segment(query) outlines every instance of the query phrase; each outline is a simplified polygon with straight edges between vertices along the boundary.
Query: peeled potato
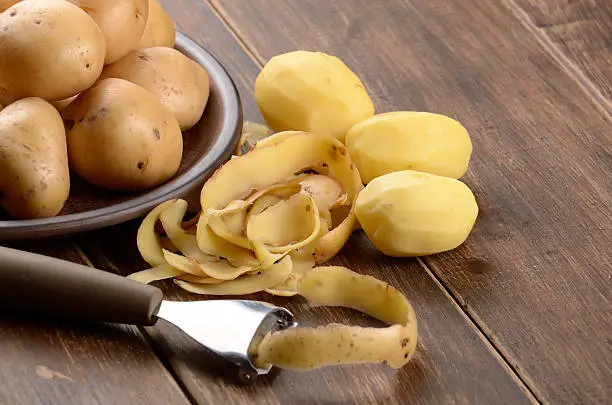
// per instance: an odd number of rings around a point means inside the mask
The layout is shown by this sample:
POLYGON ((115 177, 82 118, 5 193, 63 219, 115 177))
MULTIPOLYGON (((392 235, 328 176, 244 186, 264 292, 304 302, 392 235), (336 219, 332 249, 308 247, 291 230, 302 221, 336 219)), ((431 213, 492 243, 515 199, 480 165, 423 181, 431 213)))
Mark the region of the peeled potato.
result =
POLYGON ((71 168, 79 175, 92 184, 103 188, 119 190, 144 190, 160 185, 172 177, 177 171, 181 162, 183 146, 181 131, 174 117, 150 92, 130 82, 120 79, 111 78, 100 81, 96 86, 84 92, 62 112, 67 131, 68 147, 71 168))
POLYGON ((52 105, 40 98, 25 98, 11 104, 0 111, 0 204, 11 216, 21 219, 43 218, 57 215, 61 210, 68 196, 70 185, 65 132, 61 117, 52 105))
POLYGON ((456 248, 466 240, 472 229, 478 213, 478 207, 473 194, 469 188, 459 180, 416 171, 401 171, 380 176, 369 183, 361 192, 357 198, 355 210, 356 215, 364 231, 375 246, 386 255, 397 257, 405 257, 436 254, 456 248))
POLYGON ((175 27, 172 20, 157 0, 149 0, 149 13, 144 32, 141 37, 136 48, 165 47, 174 47, 175 43, 175 27))
POLYGON ((346 137, 346 145, 359 170, 365 184, 381 175, 397 171, 408 170, 427 172, 448 177, 461 178, 467 170, 472 151, 472 144, 467 130, 456 120, 439 114, 424 112, 401 111, 380 114, 359 123, 350 129, 346 137))
POLYGON ((87 12, 95 21, 103 32, 106 39, 106 54, 104 62, 106 65, 112 63, 120 59, 136 48, 139 41, 144 32, 146 23, 148 18, 149 8, 148 0, 68 0, 87 12))
POLYGON ((362 82, 339 58, 319 52, 295 51, 273 57, 264 67, 255 82, 255 97, 266 124, 275 132, 291 130, 328 133, 343 142, 347 131, 354 125, 374 114, 374 106, 362 82))
POLYGON ((158 98, 173 114, 177 120, 182 130, 187 130, 197 123, 202 116, 209 97, 209 77, 204 68, 175 49, 163 47, 150 48, 135 50, 119 61, 104 68, 101 78, 115 77, 130 81, 148 90, 158 98))
POLYGON ((102 71, 105 52, 105 38, 95 22, 83 11, 69 2, 62 0, 27 0, 16 4, 0 14, 0 101, 5 103, 30 96, 43 98, 50 101, 63 99, 75 95, 91 86, 96 80, 102 71))

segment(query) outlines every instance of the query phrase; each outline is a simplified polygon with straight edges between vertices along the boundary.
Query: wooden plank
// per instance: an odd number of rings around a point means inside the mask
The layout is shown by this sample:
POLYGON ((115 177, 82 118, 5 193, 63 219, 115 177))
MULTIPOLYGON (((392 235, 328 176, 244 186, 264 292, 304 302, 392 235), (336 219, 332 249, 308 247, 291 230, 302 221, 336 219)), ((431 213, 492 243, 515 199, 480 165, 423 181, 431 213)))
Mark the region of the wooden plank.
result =
POLYGON ((473 188, 481 209, 477 225, 467 244, 454 252, 427 258, 427 262, 541 400, 557 403, 602 403, 611 397, 612 359, 609 335, 612 326, 609 281, 612 276, 611 190, 609 177, 612 170, 612 129, 610 116, 594 108, 592 101, 541 46, 537 40, 501 3, 484 0, 432 0, 427 2, 410 0, 332 2, 320 0, 275 2, 273 8, 264 0, 211 0, 214 7, 263 61, 279 53, 296 49, 317 49, 338 55, 362 77, 375 100, 379 112, 402 109, 434 111, 454 117, 464 123, 472 135, 475 147, 471 168, 465 180, 473 188))
POLYGON ((507 0, 508 7, 521 18, 526 26, 532 28, 542 36, 542 43, 554 53, 557 49, 568 58, 568 62, 576 65, 584 76, 594 84, 601 95, 603 104, 612 111, 612 52, 612 1, 584 0, 507 0))
MULTIPOLYGON (((278 372, 260 381, 253 387, 236 386, 227 377, 228 371, 191 341, 165 324, 147 329, 161 353, 165 355, 174 372, 198 403, 282 403, 311 404, 337 402, 402 404, 407 403, 488 403, 491 397, 501 398, 501 403, 530 403, 532 399, 503 363, 491 350, 478 332, 416 261, 396 261, 384 258, 371 247, 359 232, 336 262, 389 281, 403 290, 415 304, 419 316, 421 341, 415 361, 398 373, 384 366, 361 366, 327 369, 310 373, 278 372)), ((256 107, 251 94, 252 83, 259 69, 240 49, 232 36, 204 2, 183 0, 163 2, 182 30, 202 42, 220 58, 236 81, 244 86, 243 97, 247 119, 257 119, 256 107)), ((98 267, 125 275, 146 267, 136 253, 136 223, 127 224, 81 238, 79 242, 98 267)), ((335 321, 363 324, 367 320, 355 312, 323 309, 310 309, 300 298, 280 299, 261 294, 251 298, 267 300, 293 309, 302 325, 335 321)), ((160 283, 167 297, 180 300, 206 298, 187 294, 169 283, 160 283)))
MULTIPOLYGON (((238 42, 234 41, 222 24, 218 23, 216 18, 209 13, 208 7, 203 5, 197 0, 160 0, 160 3, 169 14, 178 29, 203 46, 216 57, 221 59, 224 66, 229 72, 239 72, 246 66, 252 66, 252 60, 244 51, 238 42)), ((236 85, 242 99, 248 100, 252 92, 253 84, 246 76, 233 74, 232 78, 236 85)), ((258 110, 255 103, 243 103, 244 115, 252 119, 258 115, 258 110)))
MULTIPOLYGON (((75 404, 122 404, 129 405, 138 403, 157 404, 189 404, 188 400, 170 374, 152 351, 137 328, 102 324, 92 324, 58 323, 49 319, 26 318, 8 313, 5 308, 0 316, 0 347, 2 365, 0 369, 0 405, 21 404, 42 405, 59 404, 66 405, 75 404)), ((22 243, 13 247, 80 263, 87 264, 85 256, 70 241, 45 241, 38 243, 22 243)))
MULTIPOLYGON (((357 233, 333 263, 346 266, 389 282, 403 291, 415 306, 418 316, 420 340, 414 360, 398 372, 383 365, 370 365, 330 368, 304 373, 276 370, 272 375, 262 377, 254 386, 244 387, 232 382, 232 369, 214 358, 195 343, 165 323, 146 330, 192 397, 200 404, 242 404, 247 402, 257 404, 302 404, 353 403, 417 404, 450 403, 489 404, 491 398, 500 398, 496 403, 505 404, 534 403, 532 397, 523 390, 508 368, 492 353, 484 339, 477 333, 458 309, 415 260, 399 261, 386 258, 373 249, 362 233, 357 233)), ((148 267, 134 252, 137 223, 131 223, 83 238, 79 241, 98 268, 126 274, 148 267)), ((318 325, 335 322, 375 326, 380 326, 355 311, 326 308, 312 308, 301 298, 278 298, 263 293, 242 297, 266 301, 289 308, 301 325, 318 325)), ((155 283, 163 290, 167 299, 186 300, 215 298, 188 294, 170 282, 155 283)))

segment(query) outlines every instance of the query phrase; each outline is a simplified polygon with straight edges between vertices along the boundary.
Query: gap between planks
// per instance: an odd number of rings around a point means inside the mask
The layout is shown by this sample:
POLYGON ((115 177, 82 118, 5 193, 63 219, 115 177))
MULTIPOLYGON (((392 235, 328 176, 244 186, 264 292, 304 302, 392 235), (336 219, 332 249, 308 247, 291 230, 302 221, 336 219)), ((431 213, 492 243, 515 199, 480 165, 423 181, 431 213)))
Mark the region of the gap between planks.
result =
POLYGON ((236 40, 237 42, 245 52, 255 63, 261 70, 265 63, 265 58, 257 51, 253 45, 249 43, 245 36, 241 33, 236 24, 234 24, 226 14, 224 14, 220 7, 217 6, 213 0, 204 0, 210 7, 212 11, 218 18, 236 40))
MULTIPOLYGON (((153 342, 151 337, 144 327, 140 326, 136 326, 137 332, 140 338, 145 345, 154 355, 167 371, 177 386, 188 402, 194 405, 198 404, 189 390, 185 387, 183 382, 177 375, 165 357, 162 355, 153 342)), ((87 254, 74 239, 70 239, 70 243, 83 261, 93 269, 97 268, 87 254)), ((111 269, 115 269, 116 267, 104 254, 102 258, 97 258, 97 261, 104 261, 104 266, 111 269)), ((119 274, 116 271, 115 274, 119 274)))
POLYGON ((511 12, 521 23, 526 30, 530 32, 549 55, 557 62, 570 78, 574 80, 579 86, 589 97, 595 105, 604 115, 608 121, 612 121, 612 103, 601 91, 596 84, 591 81, 585 74, 553 41, 548 35, 538 28, 531 18, 520 5, 517 4, 515 0, 502 0, 501 2, 507 10, 511 12))
MULTIPOLYGON (((532 386, 522 377, 518 371, 509 361, 507 357, 488 336, 472 316, 463 307, 449 289, 442 281, 425 263, 421 258, 417 258, 419 264, 449 300, 451 303, 464 318, 466 322, 474 331, 498 360, 514 378, 516 382, 530 399, 535 403, 542 403, 532 386)), ((249 42, 222 9, 215 4, 214 0, 205 0, 210 6, 213 12, 226 27, 243 49, 260 68, 265 64, 265 60, 249 42)), ((606 110, 603 105, 599 105, 612 121, 612 113, 606 110)), ((583 78, 588 81, 587 77, 583 78)))
POLYGON ((190 391, 185 385, 182 378, 178 375, 175 369, 171 364, 167 357, 163 353, 161 349, 155 343, 153 339, 147 331, 145 327, 141 326, 138 326, 138 330, 141 335, 146 346, 151 350, 168 372, 175 381, 177 385, 188 401, 193 405, 198 405, 198 401, 196 399, 190 391))
POLYGON ((528 382, 525 378, 521 376, 516 367, 509 361, 507 357, 503 352, 485 332, 480 326, 476 320, 459 301, 449 288, 443 282, 427 265, 420 256, 415 259, 449 300, 458 311, 462 313, 467 322, 473 326, 476 330, 478 335, 485 345, 506 369, 510 375, 514 377, 516 382, 523 390, 528 397, 535 403, 543 403, 541 399, 542 396, 536 393, 535 389, 531 387, 536 385, 528 382))

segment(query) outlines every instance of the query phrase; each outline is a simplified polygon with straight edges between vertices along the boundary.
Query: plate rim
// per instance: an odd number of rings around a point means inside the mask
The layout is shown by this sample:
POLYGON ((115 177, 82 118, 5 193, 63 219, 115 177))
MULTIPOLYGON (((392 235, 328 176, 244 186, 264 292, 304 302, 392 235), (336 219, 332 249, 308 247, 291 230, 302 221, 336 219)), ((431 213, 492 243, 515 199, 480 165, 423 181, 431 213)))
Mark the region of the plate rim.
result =
POLYGON ((78 213, 39 219, 23 220, 10 220, 0 221, 0 241, 35 239, 53 236, 62 236, 109 227, 138 218, 165 201, 186 196, 196 188, 226 161, 230 158, 239 142, 243 120, 242 104, 236 84, 226 69, 214 54, 181 31, 176 30, 175 48, 182 53, 191 48, 199 51, 197 55, 189 54, 191 58, 199 64, 222 74, 218 76, 218 87, 229 89, 220 100, 223 112, 220 134, 211 146, 208 153, 200 158, 194 166, 164 184, 137 197, 108 206, 78 213))

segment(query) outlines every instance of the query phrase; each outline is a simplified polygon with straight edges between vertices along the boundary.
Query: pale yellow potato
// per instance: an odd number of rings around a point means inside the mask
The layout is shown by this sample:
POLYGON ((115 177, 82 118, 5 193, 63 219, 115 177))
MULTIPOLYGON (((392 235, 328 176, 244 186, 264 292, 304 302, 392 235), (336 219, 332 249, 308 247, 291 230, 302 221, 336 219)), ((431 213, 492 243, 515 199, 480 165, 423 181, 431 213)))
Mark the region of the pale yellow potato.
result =
POLYGON ((399 111, 380 114, 359 123, 352 127, 347 134, 345 143, 365 183, 381 175, 397 171, 408 170, 427 172, 456 179, 462 177, 467 170, 472 152, 472 142, 466 129, 457 121, 447 116, 425 112, 399 111))
POLYGON ((62 120, 59 114, 51 104, 39 98, 26 98, 15 102, 0 111, 0 204, 11 216, 21 219, 43 218, 56 216, 62 209, 69 193, 70 183, 65 132, 62 120))
POLYGON ((174 176, 178 169, 182 158, 183 145, 181 131, 173 115, 148 91, 130 82, 121 79, 112 78, 101 81, 95 86, 84 92, 62 112, 67 131, 68 149, 71 168, 79 175, 89 182, 102 188, 133 191, 149 189, 162 184, 174 176))
POLYGON ((137 48, 164 47, 174 48, 175 43, 175 26, 172 20, 161 5, 157 0, 149 0, 149 11, 145 29, 137 45, 137 48))
POLYGON ((115 77, 130 81, 146 89, 156 96, 174 115, 183 131, 189 129, 199 121, 202 116, 209 98, 210 86, 209 76, 204 68, 175 49, 162 47, 135 50, 119 61, 104 68, 101 78, 115 77))
POLYGON ((354 125, 374 114, 374 106, 361 80, 338 58, 321 52, 295 51, 275 56, 267 62, 255 81, 255 97, 262 115, 267 125, 275 132, 291 130, 328 133, 343 142, 347 131, 354 125))
POLYGON ((13 5, 21 1, 22 0, 0 0, 0 12, 2 12, 4 11, 13 5))
POLYGON ((360 193, 356 201, 355 211, 357 218, 368 237, 379 250, 389 256, 402 257, 429 255, 451 250, 462 244, 467 238, 472 229, 478 214, 478 207, 472 191, 461 181, 428 173, 412 171, 399 171, 378 177, 369 183, 360 193))
POLYGON ((109 64, 117 61, 122 58, 137 47, 139 41, 144 32, 146 23, 148 18, 149 8, 148 0, 68 0, 84 10, 93 18, 104 34, 106 41, 105 64, 109 64))
POLYGON ((16 4, 9 9, 0 14, 0 54, 2 58, 0 65, 0 97, 4 103, 26 97, 38 97, 51 101, 68 98, 90 87, 97 79, 102 71, 105 52, 105 40, 101 31, 89 15, 74 5, 63 0, 27 0, 16 4))

